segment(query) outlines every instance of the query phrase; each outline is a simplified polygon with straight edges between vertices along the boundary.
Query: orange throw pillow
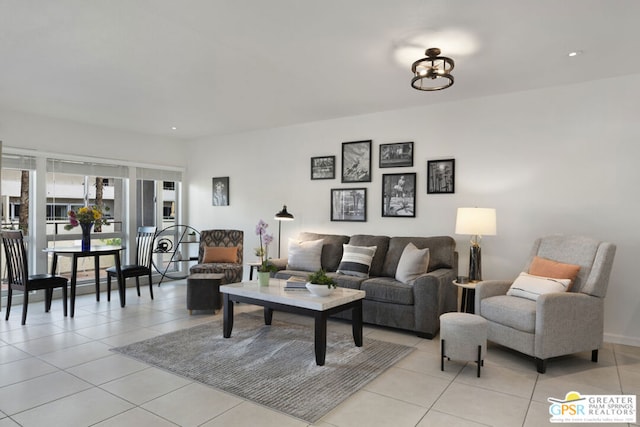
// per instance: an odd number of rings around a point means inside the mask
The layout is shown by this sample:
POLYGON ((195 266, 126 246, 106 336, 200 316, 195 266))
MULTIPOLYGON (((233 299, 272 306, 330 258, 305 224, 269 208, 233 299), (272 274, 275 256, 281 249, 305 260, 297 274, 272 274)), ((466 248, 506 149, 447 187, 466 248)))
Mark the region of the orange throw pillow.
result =
POLYGON ((238 263, 238 247, 234 246, 234 247, 204 247, 203 263, 238 263))
POLYGON ((557 279, 570 279, 572 284, 575 279, 580 269, 580 266, 571 264, 562 263, 548 259, 535 256, 529 268, 529 274, 537 276, 547 277, 557 279))

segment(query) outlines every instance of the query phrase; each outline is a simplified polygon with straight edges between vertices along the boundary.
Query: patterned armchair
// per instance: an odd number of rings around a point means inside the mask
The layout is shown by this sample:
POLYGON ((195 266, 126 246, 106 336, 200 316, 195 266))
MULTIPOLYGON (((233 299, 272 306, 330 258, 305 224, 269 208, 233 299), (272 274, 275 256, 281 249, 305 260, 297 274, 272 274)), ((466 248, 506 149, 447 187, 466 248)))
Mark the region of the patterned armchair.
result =
POLYGON ((222 273, 226 276, 224 283, 234 283, 243 281, 243 231, 239 230, 202 230, 200 234, 200 239, 198 263, 190 268, 190 274, 205 273, 222 273))

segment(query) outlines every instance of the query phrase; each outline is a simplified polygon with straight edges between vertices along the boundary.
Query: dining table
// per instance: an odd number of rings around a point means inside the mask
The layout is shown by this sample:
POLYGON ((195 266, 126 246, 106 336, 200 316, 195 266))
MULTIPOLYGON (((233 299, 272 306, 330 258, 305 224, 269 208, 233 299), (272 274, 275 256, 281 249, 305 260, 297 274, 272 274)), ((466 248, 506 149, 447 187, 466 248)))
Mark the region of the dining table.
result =
POLYGON ((78 263, 78 258, 89 257, 94 257, 96 301, 100 301, 100 264, 99 260, 101 256, 113 256, 117 273, 118 290, 121 307, 125 307, 126 301, 125 282, 122 276, 120 252, 127 248, 122 245, 93 245, 87 250, 83 250, 81 246, 60 246, 45 248, 44 252, 52 254, 53 258, 51 268, 51 274, 56 274, 59 255, 72 258, 71 274, 70 311, 71 318, 74 316, 78 263))

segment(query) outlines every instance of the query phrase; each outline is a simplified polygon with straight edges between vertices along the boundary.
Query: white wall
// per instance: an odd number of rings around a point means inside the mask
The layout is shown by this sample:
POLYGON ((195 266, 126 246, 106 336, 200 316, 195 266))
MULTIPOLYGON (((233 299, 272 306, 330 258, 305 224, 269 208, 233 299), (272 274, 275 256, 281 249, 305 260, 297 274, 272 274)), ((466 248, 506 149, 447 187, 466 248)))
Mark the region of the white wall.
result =
POLYGON ((0 109, 0 139, 3 143, 5 150, 9 147, 80 156, 85 156, 165 166, 183 167, 187 155, 181 140, 149 135, 57 119, 0 109))
MULTIPOLYGON (((483 238, 483 278, 507 279, 515 277, 522 267, 535 237, 556 233, 582 234, 617 243, 618 249, 606 302, 605 337, 607 341, 640 345, 640 287, 636 281, 640 238, 637 224, 639 171, 636 164, 640 154, 640 129, 637 125, 639 74, 625 77, 563 87, 476 99, 470 101, 368 115, 194 141, 189 149, 188 168, 190 224, 197 228, 239 228, 245 231, 245 260, 253 259, 252 248, 259 245, 253 229, 260 218, 267 220, 276 236, 278 223, 272 217, 286 202, 296 221, 283 223, 283 257, 286 253, 286 239, 304 230, 350 234, 363 233, 391 235, 453 235, 456 209, 462 206, 495 207, 498 212, 498 236, 483 238), (330 222, 329 215, 330 189, 361 186, 340 184, 341 142, 373 139, 373 181, 362 185, 368 189, 368 220, 364 223, 330 222), (415 218, 381 218, 381 175, 395 172, 418 172, 418 193, 415 218), (426 195, 426 160, 456 158, 455 194, 426 195), (378 169, 379 143, 414 141, 414 168, 378 169), (310 181, 310 156, 337 155, 338 171, 336 180, 310 181), (230 176, 230 207, 211 206, 211 177, 230 176)), ((468 259, 467 236, 455 236, 460 254, 460 272, 466 275, 468 259)), ((270 253, 277 253, 277 241, 270 253)))

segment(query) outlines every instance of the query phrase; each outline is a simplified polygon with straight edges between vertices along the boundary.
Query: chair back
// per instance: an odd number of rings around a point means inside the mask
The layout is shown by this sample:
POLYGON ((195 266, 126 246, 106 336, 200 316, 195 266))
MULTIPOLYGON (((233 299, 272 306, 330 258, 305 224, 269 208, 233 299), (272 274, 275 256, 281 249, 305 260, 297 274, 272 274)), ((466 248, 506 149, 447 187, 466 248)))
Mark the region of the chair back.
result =
POLYGON ((137 232, 136 243, 137 250, 136 255, 136 265, 143 266, 149 268, 151 267, 154 244, 157 228, 153 226, 146 226, 144 227, 139 227, 137 232))
POLYGON ((525 271, 528 271, 531 262, 535 256, 545 258, 564 263, 579 265, 580 269, 571 289, 571 292, 579 292, 603 298, 606 294, 616 249, 615 244, 599 241, 588 237, 578 236, 553 235, 537 239, 534 243, 525 271))
POLYGON ((244 235, 242 230, 227 230, 219 229, 217 230, 202 230, 200 234, 199 256, 198 263, 202 263, 204 252, 204 248, 207 246, 220 247, 237 247, 238 263, 243 264, 243 237, 244 235))
POLYGON ((8 276, 8 285, 26 286, 28 283, 28 266, 27 257, 21 230, 7 230, 1 232, 1 235, 6 257, 8 276))

